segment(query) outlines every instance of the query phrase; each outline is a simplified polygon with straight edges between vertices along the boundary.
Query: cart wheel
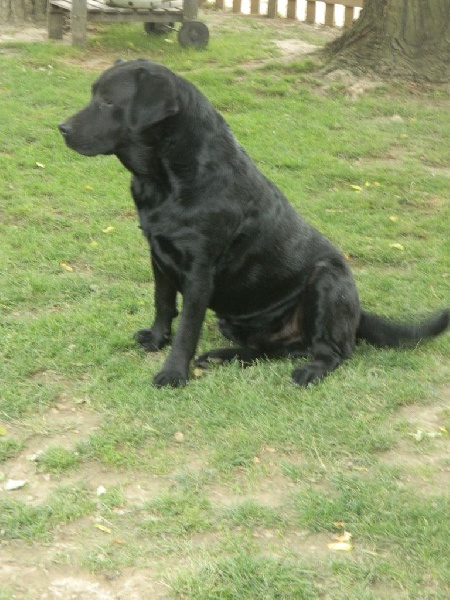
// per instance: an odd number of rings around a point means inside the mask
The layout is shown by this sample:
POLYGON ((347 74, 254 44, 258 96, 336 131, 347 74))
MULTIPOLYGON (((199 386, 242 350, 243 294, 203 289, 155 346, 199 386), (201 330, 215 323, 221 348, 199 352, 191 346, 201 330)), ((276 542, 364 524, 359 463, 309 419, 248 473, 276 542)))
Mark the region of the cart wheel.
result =
POLYGON ((193 47, 199 49, 205 48, 207 46, 209 39, 209 31, 206 25, 199 21, 188 21, 183 23, 178 32, 178 38, 179 44, 183 47, 193 47))
POLYGON ((144 28, 147 34, 152 35, 163 35, 171 32, 174 28, 175 23, 171 23, 165 24, 166 23, 144 22, 144 28))

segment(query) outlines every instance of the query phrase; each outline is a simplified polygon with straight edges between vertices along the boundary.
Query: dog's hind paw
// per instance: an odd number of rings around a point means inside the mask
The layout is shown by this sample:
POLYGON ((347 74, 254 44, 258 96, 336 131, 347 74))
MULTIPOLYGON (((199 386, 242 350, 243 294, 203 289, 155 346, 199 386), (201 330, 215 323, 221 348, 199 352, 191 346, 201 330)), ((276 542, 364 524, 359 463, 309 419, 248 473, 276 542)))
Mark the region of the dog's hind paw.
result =
POLYGON ((151 352, 156 352, 160 350, 170 342, 170 337, 164 334, 160 335, 156 335, 151 328, 149 329, 143 329, 139 330, 134 334, 134 338, 146 351, 151 352))
POLYGON ((323 378, 327 373, 323 368, 318 368, 317 364, 308 364, 304 366, 294 370, 291 375, 291 378, 294 383, 302 387, 308 387, 314 384, 323 378))
POLYGON ((222 357, 216 356, 211 352, 207 352, 195 358, 194 362, 196 366, 205 369, 212 365, 219 365, 223 364, 224 360, 222 357))
POLYGON ((175 370, 162 370, 155 376, 153 380, 153 384, 157 387, 182 387, 187 384, 188 378, 185 374, 175 370))

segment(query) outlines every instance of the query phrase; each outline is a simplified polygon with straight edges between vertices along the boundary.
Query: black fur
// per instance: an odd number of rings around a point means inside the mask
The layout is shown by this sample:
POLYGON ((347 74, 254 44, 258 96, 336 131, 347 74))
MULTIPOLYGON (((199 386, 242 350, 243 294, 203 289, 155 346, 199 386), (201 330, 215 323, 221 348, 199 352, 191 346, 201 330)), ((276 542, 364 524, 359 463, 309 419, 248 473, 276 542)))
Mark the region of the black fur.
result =
POLYGON ((196 87, 164 67, 145 60, 118 63, 103 73, 93 86, 91 103, 59 126, 68 146, 83 155, 115 154, 133 175, 131 189, 142 229, 149 243, 155 280, 156 317, 151 328, 138 331, 135 338, 148 351, 157 351, 170 342, 172 321, 177 314, 176 303, 177 292, 183 296, 181 319, 167 359, 153 382, 158 386, 186 384, 207 307, 216 312, 221 330, 238 347, 215 350, 198 357, 198 364, 227 361, 237 358, 245 364, 261 357, 308 356, 310 360, 292 372, 294 383, 305 386, 322 378, 351 356, 357 339, 364 339, 377 346, 401 346, 440 334, 449 326, 449 311, 443 311, 435 317, 418 325, 395 324, 361 310, 357 291, 345 258, 325 237, 303 220, 278 188, 262 174, 236 140, 222 117, 196 87))

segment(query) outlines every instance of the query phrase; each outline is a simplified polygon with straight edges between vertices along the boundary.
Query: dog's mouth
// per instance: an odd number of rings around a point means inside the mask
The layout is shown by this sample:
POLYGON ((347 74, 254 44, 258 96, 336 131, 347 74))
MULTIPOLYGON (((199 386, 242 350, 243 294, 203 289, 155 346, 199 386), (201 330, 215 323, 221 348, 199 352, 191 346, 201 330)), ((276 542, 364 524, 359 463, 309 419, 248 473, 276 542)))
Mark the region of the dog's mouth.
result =
POLYGON ((71 149, 79 153, 86 156, 95 156, 100 153, 94 149, 90 143, 86 143, 86 140, 77 135, 75 135, 75 131, 70 123, 66 121, 58 125, 58 128, 67 146, 71 149))

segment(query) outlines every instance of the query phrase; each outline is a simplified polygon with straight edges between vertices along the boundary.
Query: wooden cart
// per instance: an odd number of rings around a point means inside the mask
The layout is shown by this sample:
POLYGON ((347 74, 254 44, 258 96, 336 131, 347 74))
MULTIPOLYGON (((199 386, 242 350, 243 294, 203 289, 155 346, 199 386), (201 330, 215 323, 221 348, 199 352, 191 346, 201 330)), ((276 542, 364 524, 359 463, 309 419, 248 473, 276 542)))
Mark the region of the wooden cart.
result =
POLYGON ((204 48, 209 40, 209 31, 205 24, 197 20, 198 6, 198 0, 159 1, 143 0, 49 0, 48 21, 48 34, 51 39, 62 39, 64 22, 66 17, 70 16, 70 26, 73 45, 85 45, 87 38, 87 22, 119 23, 128 22, 142 22, 147 34, 159 34, 175 28, 175 23, 182 23, 178 33, 178 40, 181 46, 186 47, 204 48))

